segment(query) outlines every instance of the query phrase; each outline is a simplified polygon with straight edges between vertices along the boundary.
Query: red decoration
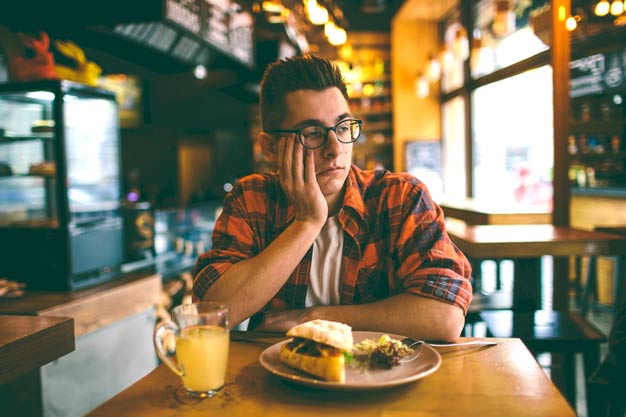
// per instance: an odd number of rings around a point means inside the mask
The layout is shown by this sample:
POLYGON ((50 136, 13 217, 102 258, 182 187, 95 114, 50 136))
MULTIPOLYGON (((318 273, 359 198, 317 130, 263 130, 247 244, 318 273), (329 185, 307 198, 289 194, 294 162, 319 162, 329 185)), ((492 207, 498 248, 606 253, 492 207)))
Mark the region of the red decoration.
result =
POLYGON ((17 35, 24 46, 33 50, 34 54, 33 58, 28 58, 21 56, 16 56, 10 63, 10 69, 14 80, 19 81, 29 81, 45 79, 57 79, 53 55, 49 52, 50 40, 48 34, 42 31, 39 38, 19 33, 17 35))

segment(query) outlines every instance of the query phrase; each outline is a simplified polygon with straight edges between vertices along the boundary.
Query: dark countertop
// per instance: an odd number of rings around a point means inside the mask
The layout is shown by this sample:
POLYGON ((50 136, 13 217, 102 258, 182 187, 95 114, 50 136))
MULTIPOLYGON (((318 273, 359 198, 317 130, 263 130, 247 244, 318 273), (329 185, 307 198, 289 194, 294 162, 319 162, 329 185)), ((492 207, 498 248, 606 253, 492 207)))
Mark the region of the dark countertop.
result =
POLYGON ((626 188, 594 187, 572 187, 571 194, 575 196, 605 197, 622 198, 626 198, 626 188))

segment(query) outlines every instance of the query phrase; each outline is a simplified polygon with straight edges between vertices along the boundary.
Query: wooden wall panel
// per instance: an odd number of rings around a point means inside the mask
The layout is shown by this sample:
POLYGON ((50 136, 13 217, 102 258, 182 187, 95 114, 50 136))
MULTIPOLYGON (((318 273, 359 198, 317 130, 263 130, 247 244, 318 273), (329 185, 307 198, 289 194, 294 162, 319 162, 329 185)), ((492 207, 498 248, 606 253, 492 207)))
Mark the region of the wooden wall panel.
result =
POLYGON ((405 171, 404 145, 406 141, 418 139, 430 140, 441 138, 441 122, 439 92, 439 84, 431 84, 431 94, 426 98, 422 99, 418 98, 415 92, 415 82, 418 72, 425 70, 429 54, 437 51, 438 28, 436 23, 431 21, 412 19, 395 19, 392 24, 391 52, 392 66, 391 70, 392 80, 393 119, 394 139, 394 165, 398 171, 405 171))
POLYGON ((572 227, 581 229, 592 230, 597 226, 622 226, 626 225, 626 199, 621 198, 597 197, 581 196, 575 195, 571 197, 570 216, 570 222, 572 227))

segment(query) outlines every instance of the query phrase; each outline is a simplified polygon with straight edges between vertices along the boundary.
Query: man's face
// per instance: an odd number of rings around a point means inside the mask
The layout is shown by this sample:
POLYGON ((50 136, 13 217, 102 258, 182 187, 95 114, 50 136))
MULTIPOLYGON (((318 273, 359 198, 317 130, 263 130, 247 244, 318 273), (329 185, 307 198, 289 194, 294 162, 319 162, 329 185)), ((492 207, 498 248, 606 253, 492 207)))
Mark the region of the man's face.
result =
MULTIPOLYGON (((316 125, 326 127, 331 127, 351 116, 348 104, 338 88, 332 87, 322 91, 310 90, 299 90, 289 93, 285 97, 285 102, 287 113, 280 129, 296 129, 311 125, 316 125)), ((339 203, 343 195, 344 186, 351 166, 352 144, 339 142, 334 132, 329 132, 327 141, 323 147, 311 150, 314 154, 316 178, 322 192, 330 206, 339 203)))

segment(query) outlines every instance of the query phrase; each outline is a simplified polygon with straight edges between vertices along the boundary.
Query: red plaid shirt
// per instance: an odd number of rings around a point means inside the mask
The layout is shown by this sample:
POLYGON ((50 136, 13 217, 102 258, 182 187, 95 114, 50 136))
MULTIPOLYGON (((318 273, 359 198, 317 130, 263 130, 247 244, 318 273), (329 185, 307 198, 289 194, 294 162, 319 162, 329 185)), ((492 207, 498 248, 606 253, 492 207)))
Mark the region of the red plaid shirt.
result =
MULTIPOLYGON (((458 305, 466 312, 472 296, 470 280, 471 268, 466 258, 452 242, 446 233, 443 212, 432 200, 424 184, 409 174, 383 171, 365 171, 353 166, 347 180, 347 186, 339 221, 345 233, 343 252, 343 271, 341 289, 341 304, 354 304, 371 302, 404 292, 408 292, 458 305)), ((198 258, 195 268, 194 296, 202 299, 209 287, 235 263, 256 256, 284 231, 294 218, 294 208, 288 202, 280 186, 277 173, 251 175, 241 179, 225 198, 223 211, 215 224, 212 249, 198 258)), ((312 253, 311 248, 267 308, 304 308, 312 253)))

